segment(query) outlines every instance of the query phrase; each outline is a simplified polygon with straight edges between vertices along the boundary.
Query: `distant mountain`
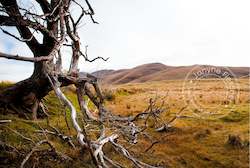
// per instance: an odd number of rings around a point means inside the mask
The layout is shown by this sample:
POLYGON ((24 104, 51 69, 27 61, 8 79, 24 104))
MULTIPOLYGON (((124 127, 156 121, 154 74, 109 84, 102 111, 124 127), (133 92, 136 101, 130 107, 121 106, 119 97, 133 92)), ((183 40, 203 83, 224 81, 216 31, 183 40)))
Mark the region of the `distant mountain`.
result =
POLYGON ((100 78, 106 76, 110 74, 112 74, 112 72, 116 71, 114 70, 98 70, 100 71, 96 71, 91 74, 95 76, 98 78, 100 78))
MULTIPOLYGON (((168 66, 161 63, 150 63, 148 64, 144 64, 131 69, 111 70, 102 70, 94 72, 91 74, 99 78, 103 83, 114 84, 135 83, 139 83, 152 81, 173 80, 181 79, 185 79, 188 73, 193 72, 195 68, 195 72, 207 70, 212 70, 217 69, 224 71, 228 71, 229 68, 229 75, 232 75, 238 78, 249 77, 250 72, 250 68, 248 67, 222 67, 207 65, 203 65, 181 66, 168 66)), ((211 76, 207 76, 207 78, 212 78, 217 77, 213 75, 211 76)))

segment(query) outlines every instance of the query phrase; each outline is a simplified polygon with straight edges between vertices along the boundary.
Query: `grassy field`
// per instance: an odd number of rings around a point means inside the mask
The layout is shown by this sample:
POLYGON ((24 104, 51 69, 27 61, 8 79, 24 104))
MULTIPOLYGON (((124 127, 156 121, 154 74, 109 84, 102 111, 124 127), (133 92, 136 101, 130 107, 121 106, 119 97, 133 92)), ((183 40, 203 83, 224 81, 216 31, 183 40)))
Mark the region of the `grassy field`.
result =
MULTIPOLYGON (((249 80, 245 79, 237 80, 237 88, 234 88, 238 96, 231 102, 227 102, 227 91, 222 80, 210 80, 208 79, 199 81, 199 87, 192 91, 197 106, 189 105, 181 115, 186 116, 178 119, 172 124, 172 129, 166 132, 156 132, 150 129, 151 138, 157 142, 151 149, 145 150, 151 145, 151 141, 143 136, 140 137, 139 143, 128 148, 137 158, 154 165, 161 165, 166 167, 209 168, 213 167, 216 168, 222 167, 231 168, 244 168, 249 166, 249 102, 250 104, 249 80), (228 143, 229 135, 239 137, 241 146, 228 143)), ((103 91, 107 99, 105 104, 112 112, 123 116, 134 115, 144 110, 147 106, 150 98, 158 97, 159 101, 165 101, 165 106, 167 110, 162 116, 162 120, 159 124, 168 121, 183 107, 192 100, 183 93, 183 80, 174 80, 172 81, 167 81, 109 86, 103 86, 103 91)), ((41 128, 48 128, 48 124, 46 119, 40 119, 36 121, 31 121, 19 118, 15 115, 0 115, 0 119, 11 119, 12 123, 0 125, 0 140, 10 145, 14 146, 21 151, 20 157, 14 154, 1 149, 0 156, 0 167, 15 167, 19 165, 25 155, 34 145, 13 131, 13 129, 36 141, 43 138, 43 136, 34 132, 41 128)), ((59 158, 47 157, 43 157, 38 161, 35 156, 26 164, 31 167, 35 162, 37 167, 93 167, 90 163, 90 157, 86 151, 72 149, 68 144, 53 136, 48 136, 57 150, 68 155, 75 160, 75 162, 60 160, 59 158)), ((48 108, 49 118, 49 124, 59 128, 60 131, 67 135, 75 136, 75 130, 67 128, 63 114, 65 110, 51 92, 44 101, 48 108)), ((79 110, 74 92, 74 89, 64 88, 66 94, 79 110)), ((111 152, 110 156, 118 160, 127 165, 126 167, 133 167, 126 160, 120 157, 115 153, 111 152)), ((0 89, 4 88, 7 83, 2 83, 0 89)), ((105 151, 110 151, 109 146, 106 146, 105 151)), ((69 116, 69 111, 65 111, 69 116)))
MULTIPOLYGON (((218 116, 204 114, 196 112, 200 110, 193 107, 192 106, 188 108, 181 114, 191 117, 189 118, 183 118, 176 120, 172 125, 178 129, 174 131, 166 133, 158 133, 154 134, 155 138, 161 140, 161 142, 153 147, 149 155, 153 155, 156 162, 161 162, 170 167, 248 167, 249 157, 248 146, 244 149, 237 149, 227 145, 227 140, 229 135, 236 135, 240 136, 242 140, 248 141, 249 137, 249 80, 238 80, 239 88, 239 96, 237 102, 234 104, 225 104, 223 94, 224 89, 222 81, 214 80, 204 80, 200 82, 200 89, 195 93, 199 93, 203 107, 207 107, 207 110, 216 108, 218 116)), ((141 111, 145 108, 150 97, 165 97, 164 99, 170 111, 163 116, 165 121, 171 119, 176 112, 186 104, 185 97, 182 93, 183 87, 183 81, 174 81, 152 82, 151 83, 119 85, 114 89, 114 87, 110 88, 116 90, 115 99, 107 106, 114 111, 122 115, 131 114, 135 114, 141 111)))

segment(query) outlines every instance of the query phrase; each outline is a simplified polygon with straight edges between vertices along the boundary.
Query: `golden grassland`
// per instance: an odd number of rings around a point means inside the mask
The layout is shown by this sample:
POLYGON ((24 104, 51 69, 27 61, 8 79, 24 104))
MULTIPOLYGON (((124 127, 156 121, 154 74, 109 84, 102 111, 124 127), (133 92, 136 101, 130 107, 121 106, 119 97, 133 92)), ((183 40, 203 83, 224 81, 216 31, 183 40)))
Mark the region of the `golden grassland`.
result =
MULTIPOLYGON (((172 123, 173 128, 166 132, 155 132, 153 128, 153 122, 148 123, 151 128, 149 131, 153 140, 158 141, 151 149, 147 150, 151 143, 149 139, 141 134, 138 144, 129 146, 129 150, 138 158, 153 165, 160 165, 168 167, 188 167, 201 168, 221 167, 244 168, 249 166, 249 106, 250 100, 249 83, 249 79, 243 79, 237 80, 237 88, 232 88, 237 90, 238 98, 233 102, 228 102, 226 95, 227 91, 222 80, 207 79, 199 81, 199 87, 192 91, 195 99, 208 114, 201 110, 200 106, 189 106, 181 115, 189 117, 179 118, 172 123), (238 147, 230 146, 227 142, 229 135, 235 135, 240 137, 245 147, 238 147)), ((168 121, 183 107, 190 101, 183 93, 183 80, 171 80, 167 81, 109 86, 103 86, 103 91, 106 98, 106 105, 112 112, 123 116, 134 115, 142 111, 147 107, 149 99, 158 97, 160 105, 163 100, 165 104, 166 111, 162 116, 162 120, 156 124, 159 124, 168 121)), ((14 146, 21 151, 24 157, 34 145, 28 142, 12 131, 15 130, 37 141, 45 137, 34 132, 41 128, 48 128, 47 119, 40 119, 36 121, 21 119, 14 115, 8 115, 0 115, 0 119, 11 119, 12 123, 0 125, 0 140, 10 145, 14 146)), ((64 161, 51 157, 41 157, 37 166, 50 167, 92 167, 90 157, 86 151, 78 150, 73 150, 68 144, 53 136, 47 136, 50 140, 59 151, 66 154, 75 160, 76 162, 64 161)), ((63 113, 65 109, 56 98, 52 92, 43 101, 48 106, 49 120, 49 124, 58 128, 65 134, 75 137, 75 133, 72 127, 68 129, 65 122, 63 113)), ((23 158, 8 152, 1 150, 0 155, 0 167, 15 167, 19 165, 23 158)), ((74 93, 74 89, 65 88, 64 90, 67 96, 80 111, 74 93)), ((133 167, 127 160, 121 157, 116 152, 110 152, 108 155, 124 164, 128 167, 133 167)), ((39 161, 34 156, 26 165, 30 166, 39 161)), ((112 149, 108 145, 104 148, 107 153, 112 149)), ((70 126, 69 111, 66 110, 70 126)), ((4 88, 5 83, 1 83, 0 89, 4 88)), ((81 117, 81 113, 77 114, 81 117)))
MULTIPOLYGON (((248 141, 249 137, 249 105, 250 101, 249 92, 249 80, 246 79, 237 81, 239 98, 236 103, 232 104, 225 103, 225 99, 224 94, 225 90, 223 81, 207 79, 200 81, 199 89, 193 93, 199 95, 200 101, 203 107, 208 107, 207 111, 211 109, 218 111, 219 116, 209 115, 203 115, 201 111, 198 115, 199 109, 192 107, 187 108, 182 114, 192 118, 184 118, 176 120, 172 125, 177 129, 175 131, 164 133, 153 133, 156 139, 160 139, 161 142, 157 144, 150 150, 149 155, 153 156, 153 160, 157 162, 161 162, 171 167, 248 167, 249 159, 249 153, 248 148, 242 149, 238 149, 232 148, 226 145, 229 134, 238 135, 244 140, 248 141)), ((174 80, 172 81, 167 81, 136 84, 127 84, 109 88, 114 90, 115 94, 115 100, 107 106, 114 111, 122 115, 135 114, 143 110, 146 106, 150 97, 163 97, 170 112, 163 116, 165 121, 167 121, 180 109, 186 105, 185 98, 182 93, 184 80, 174 80)), ((146 147, 150 145, 150 143, 145 142, 146 147)), ((140 146, 143 148, 144 144, 140 146)))

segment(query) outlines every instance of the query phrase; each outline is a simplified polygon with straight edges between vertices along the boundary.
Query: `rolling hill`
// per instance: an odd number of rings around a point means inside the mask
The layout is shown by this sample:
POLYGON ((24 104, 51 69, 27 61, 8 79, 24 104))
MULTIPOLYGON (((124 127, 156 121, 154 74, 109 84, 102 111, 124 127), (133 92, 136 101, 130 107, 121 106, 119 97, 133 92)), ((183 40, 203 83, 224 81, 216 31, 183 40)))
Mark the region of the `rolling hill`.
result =
MULTIPOLYGON (((202 65, 180 66, 168 66, 161 63, 151 63, 145 64, 129 69, 111 70, 102 70, 91 73, 99 78, 103 83, 112 84, 136 83, 148 82, 152 81, 173 80, 179 80, 184 79, 189 73, 198 72, 202 72, 210 70, 212 75, 208 75, 204 77, 209 78, 213 78, 222 76, 223 72, 227 72, 230 76, 238 78, 249 77, 250 71, 250 67, 221 67, 209 65, 202 65), (219 70, 218 76, 214 75, 215 74, 215 70, 219 70)), ((193 78, 195 74, 191 74, 189 77, 193 78)))

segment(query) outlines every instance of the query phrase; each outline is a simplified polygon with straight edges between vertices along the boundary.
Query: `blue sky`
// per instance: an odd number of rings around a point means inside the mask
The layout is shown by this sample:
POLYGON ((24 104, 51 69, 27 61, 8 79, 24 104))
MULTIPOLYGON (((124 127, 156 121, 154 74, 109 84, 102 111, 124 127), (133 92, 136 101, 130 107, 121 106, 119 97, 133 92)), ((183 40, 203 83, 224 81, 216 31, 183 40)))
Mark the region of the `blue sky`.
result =
MULTIPOLYGON (((91 3, 96 12, 95 18, 100 24, 98 25, 92 24, 87 17, 82 23, 79 35, 82 42, 82 46, 88 45, 89 57, 101 56, 110 58, 108 62, 97 61, 95 64, 85 63, 82 59, 80 65, 81 71, 93 71, 101 69, 116 69, 133 67, 144 63, 159 62, 169 65, 181 65, 204 64, 231 66, 249 66, 250 58, 250 19, 249 21, 250 12, 249 8, 250 4, 250 0, 163 0, 107 0, 103 1, 99 0, 92 0, 91 3)), ((32 72, 32 63, 22 63, 15 61, 5 60, 0 57, 0 80, 8 80, 17 81, 28 77, 32 72)), ((8 53, 32 56, 27 47, 0 32, 0 50, 8 53)), ((67 69, 70 58, 69 59, 70 52, 63 49, 64 68, 67 69)), ((73 12, 78 13, 77 8, 73 12)))

